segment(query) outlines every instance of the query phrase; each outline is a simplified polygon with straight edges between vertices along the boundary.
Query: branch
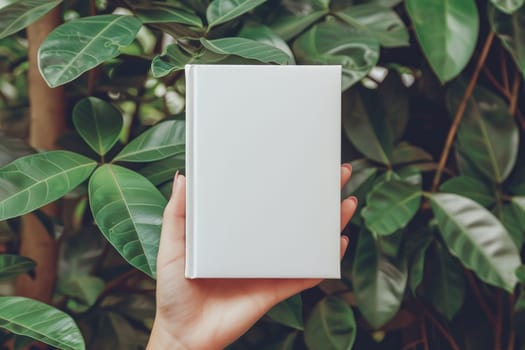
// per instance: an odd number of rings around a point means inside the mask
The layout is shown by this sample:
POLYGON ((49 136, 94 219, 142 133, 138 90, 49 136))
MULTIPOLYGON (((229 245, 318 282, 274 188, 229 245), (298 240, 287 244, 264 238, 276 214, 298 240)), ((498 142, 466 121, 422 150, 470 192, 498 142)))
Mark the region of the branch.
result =
POLYGON ((442 334, 444 338, 450 346, 452 350, 460 350, 460 348, 453 337, 438 320, 427 308, 426 306, 422 304, 422 308, 425 316, 427 318, 431 321, 433 325, 435 325, 439 332, 442 334))
POLYGON ((482 309, 493 326, 494 328, 497 322, 490 309, 486 303, 476 282, 476 281, 473 276, 471 271, 467 270, 465 270, 465 274, 469 283, 473 290, 476 298, 482 309))
POLYGON ((521 79, 520 75, 517 75, 514 80, 513 83, 512 89, 510 93, 509 100, 509 108, 510 114, 514 116, 516 112, 517 107, 518 95, 520 84, 521 79))

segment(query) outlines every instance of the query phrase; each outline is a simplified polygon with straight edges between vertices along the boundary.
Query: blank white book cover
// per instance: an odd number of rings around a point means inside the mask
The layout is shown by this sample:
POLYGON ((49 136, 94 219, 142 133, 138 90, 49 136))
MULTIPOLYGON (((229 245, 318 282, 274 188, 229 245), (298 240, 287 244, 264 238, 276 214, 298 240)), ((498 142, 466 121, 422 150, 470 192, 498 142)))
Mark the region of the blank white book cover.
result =
POLYGON ((186 159, 187 195, 186 222, 186 278, 340 278, 340 202, 341 66, 201 65, 187 65, 186 70, 186 159))

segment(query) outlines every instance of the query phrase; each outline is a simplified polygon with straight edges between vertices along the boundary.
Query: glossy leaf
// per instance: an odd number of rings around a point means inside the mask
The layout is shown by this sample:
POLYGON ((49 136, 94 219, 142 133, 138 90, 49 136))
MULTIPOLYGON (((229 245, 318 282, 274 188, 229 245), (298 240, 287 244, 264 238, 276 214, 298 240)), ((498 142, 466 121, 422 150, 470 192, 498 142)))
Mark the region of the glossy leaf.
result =
POLYGON ((388 257, 383 253, 371 234, 362 229, 358 239, 357 248, 352 272, 353 276, 352 280, 356 303, 363 316, 374 329, 378 329, 392 319, 396 314, 400 308, 408 278, 408 271, 405 259, 401 257, 396 258, 388 257))
POLYGON ((85 72, 110 59, 119 55, 119 49, 133 42, 142 24, 137 18, 129 16, 107 15, 100 15, 76 19, 65 23, 53 30, 47 37, 39 48, 38 61, 40 71, 49 86, 54 87, 67 83, 75 79, 85 72))
POLYGON ((32 260, 23 256, 6 254, 0 254, 0 281, 11 279, 21 274, 26 273, 34 269, 37 264, 32 260))
POLYGON ((127 145, 121 151, 114 159, 114 161, 137 162, 150 162, 162 159, 185 152, 185 123, 182 121, 176 121, 172 120, 159 123, 143 133, 134 139, 127 145))
POLYGON ((457 176, 450 179, 441 185, 440 190, 442 192, 454 193, 473 200, 485 207, 489 207, 494 203, 495 199, 493 193, 491 192, 490 187, 481 181, 467 176, 457 176))
POLYGON ((425 269, 426 259, 426 254, 429 247, 433 240, 428 231, 425 230, 423 236, 417 236, 408 241, 407 245, 410 246, 405 249, 410 251, 410 247, 412 247, 411 255, 413 255, 409 269, 409 279, 408 284, 413 295, 417 297, 417 290, 423 281, 425 269))
POLYGON ((166 76, 176 71, 183 70, 186 64, 189 64, 194 57, 180 49, 177 43, 171 44, 166 47, 163 54, 155 56, 152 61, 151 65, 151 69, 153 77, 158 78, 166 76))
POLYGON ((178 8, 165 5, 161 5, 157 3, 155 7, 151 5, 147 7, 136 9, 135 12, 137 16, 144 24, 159 23, 177 23, 201 28, 203 24, 199 16, 193 13, 178 8))
POLYGON ((282 38, 285 40, 291 40, 302 32, 309 27, 321 19, 330 11, 326 10, 318 10, 305 15, 284 15, 278 18, 271 26, 274 31, 282 38))
POLYGON ((75 128, 83 139, 94 151, 103 156, 113 147, 118 140, 123 124, 123 119, 120 111, 111 104, 95 97, 88 97, 78 102, 73 109, 73 121, 75 128))
POLYGON ((403 164, 433 161, 433 156, 423 149, 405 142, 400 142, 392 152, 392 163, 396 165, 403 164))
POLYGON ((288 64, 291 63, 291 57, 285 52, 271 45, 257 41, 249 39, 237 37, 229 37, 220 39, 208 40, 201 38, 200 40, 204 47, 209 50, 218 54, 227 55, 236 55, 247 59, 251 59, 266 63, 288 64))
POLYGON ((139 173, 145 177, 153 184, 157 186, 173 179, 175 172, 185 169, 185 158, 184 154, 179 154, 179 155, 156 162, 153 163, 139 170, 139 173))
POLYGON ((507 13, 507 14, 511 14, 517 10, 521 7, 522 7, 525 1, 523 0, 491 0, 492 4, 501 11, 507 13))
POLYGON ((429 195, 432 208, 442 236, 450 251, 468 268, 473 270, 479 278, 487 283, 507 290, 511 293, 516 283, 516 278, 513 271, 521 264, 519 253, 511 237, 504 227, 489 211, 470 199, 454 194, 440 194, 429 195))
POLYGON ((96 166, 95 162, 83 156, 67 151, 52 151, 31 155, 20 158, 0 169, 0 221, 28 213, 60 198, 75 188, 88 178, 96 166))
POLYGON ((409 34, 403 22, 394 10, 380 5, 372 4, 368 4, 353 5, 341 11, 337 12, 337 16, 348 24, 352 28, 358 32, 362 32, 370 35, 374 37, 380 42, 382 46, 389 47, 409 46, 409 34))
POLYGON ((63 0, 11 0, 4 4, 0 4, 0 13, 2 20, 0 23, 0 39, 7 37, 25 28, 43 16, 61 3, 63 0))
POLYGON ((105 285, 104 281, 98 277, 90 276, 77 276, 59 283, 57 287, 58 292, 63 295, 68 296, 67 307, 76 312, 84 312, 94 305, 98 297, 104 289, 105 285))
POLYGON ((267 316, 276 322, 295 329, 302 330, 304 329, 303 320, 302 304, 302 300, 300 294, 299 294, 285 300, 278 304, 268 311, 267 316))
POLYGON ((6 297, 0 297, 0 327, 4 328, 14 333, 32 338, 63 350, 84 350, 85 348, 83 337, 73 319, 65 313, 53 307, 38 301, 22 297, 8 296, 6 297))
POLYGON ((327 21, 323 23, 315 25, 305 33, 300 36, 293 44, 293 50, 299 63, 308 64, 321 64, 342 65, 342 87, 343 91, 347 89, 365 77, 368 73, 377 63, 379 56, 379 44, 376 39, 366 34, 356 33, 343 24, 333 21, 327 21))
POLYGON ((479 27, 479 18, 476 4, 474 0, 451 1, 435 0, 405 0, 406 8, 415 30, 416 35, 424 54, 433 70, 442 82, 446 82, 457 76, 465 67, 470 60, 476 45, 479 27))
POLYGON ((374 187, 367 197, 367 205, 363 210, 361 214, 365 221, 367 227, 370 231, 379 236, 391 234, 397 230, 406 226, 416 213, 419 208, 422 195, 421 186, 411 184, 401 180, 394 180, 385 181, 374 187))
POLYGON ((309 350, 350 350, 354 344, 357 331, 357 325, 352 310, 346 302, 336 297, 326 297, 315 305, 305 325, 304 340, 309 350))
POLYGON ((403 137, 409 120, 410 110, 409 98, 410 94, 409 90, 403 82, 400 74, 394 70, 390 70, 385 78, 378 88, 378 94, 383 103, 385 114, 385 118, 391 131, 393 139, 397 142, 403 137))
POLYGON ((216 26, 234 19, 264 3, 267 0, 213 0, 209 5, 206 12, 206 16, 208 21, 209 28, 216 26))
POLYGON ((352 194, 362 186, 366 182, 371 178, 375 177, 377 173, 378 169, 376 168, 365 159, 359 159, 351 162, 352 168, 352 174, 351 178, 345 186, 342 191, 344 198, 352 194))
POLYGON ((90 179, 89 188, 90 205, 96 223, 106 238, 125 259, 133 266, 154 278, 156 271, 156 262, 163 211, 167 202, 157 189, 146 179, 133 171, 114 165, 106 164, 98 169, 90 179))
MULTIPOLYGON (((504 101, 493 93, 481 87, 476 87, 468 101, 466 109, 457 133, 459 153, 468 158, 475 168, 489 178, 498 183, 502 183, 509 175, 515 164, 518 152, 519 137, 517 125, 508 111, 508 107, 504 101)), ((464 90, 464 84, 453 84, 447 94, 447 100, 450 113, 454 114, 457 109, 464 90)))
POLYGON ((525 242, 525 209, 522 208, 514 202, 503 204, 500 208, 496 207, 495 209, 501 222, 505 227, 515 243, 519 251, 525 242))
POLYGON ((294 332, 287 334, 283 337, 279 337, 277 341, 262 349, 260 350, 294 350, 296 349, 295 345, 299 334, 296 330, 294 332))
POLYGON ((293 54, 290 48, 287 43, 270 28, 266 26, 262 25, 256 26, 250 25, 252 26, 245 26, 238 35, 238 36, 256 41, 270 45, 284 52, 288 55, 290 59, 289 64, 295 64, 295 59, 293 54))

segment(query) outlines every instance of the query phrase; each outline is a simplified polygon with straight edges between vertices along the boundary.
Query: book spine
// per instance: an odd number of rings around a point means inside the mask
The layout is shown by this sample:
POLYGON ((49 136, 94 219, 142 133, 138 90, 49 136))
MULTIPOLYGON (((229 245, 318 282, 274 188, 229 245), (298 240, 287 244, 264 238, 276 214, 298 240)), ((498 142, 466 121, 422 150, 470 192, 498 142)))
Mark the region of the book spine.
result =
POLYGON ((191 65, 185 65, 186 94, 186 128, 185 133, 186 143, 185 162, 186 184, 186 238, 185 243, 186 247, 185 274, 185 278, 193 278, 195 274, 194 227, 193 193, 194 193, 193 183, 194 177, 193 175, 194 171, 193 164, 194 154, 193 133, 195 101, 194 80, 195 67, 191 65))

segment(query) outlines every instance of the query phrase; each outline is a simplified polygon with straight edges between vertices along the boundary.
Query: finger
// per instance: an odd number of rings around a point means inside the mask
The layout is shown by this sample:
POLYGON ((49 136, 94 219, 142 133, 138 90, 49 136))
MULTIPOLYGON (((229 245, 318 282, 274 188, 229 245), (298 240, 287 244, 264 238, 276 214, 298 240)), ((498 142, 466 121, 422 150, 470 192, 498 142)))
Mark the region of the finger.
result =
POLYGON ((340 256, 341 260, 343 258, 349 243, 349 239, 348 237, 343 235, 341 238, 341 242, 340 247, 341 251, 340 252, 340 256))
POLYGON ((351 196, 347 198, 341 203, 341 230, 343 230, 351 219, 354 214, 357 207, 358 201, 356 197, 352 196, 351 196))
POLYGON ((346 183, 347 183, 351 176, 352 170, 352 166, 350 165, 352 164, 346 163, 341 166, 341 187, 344 187, 346 183))

